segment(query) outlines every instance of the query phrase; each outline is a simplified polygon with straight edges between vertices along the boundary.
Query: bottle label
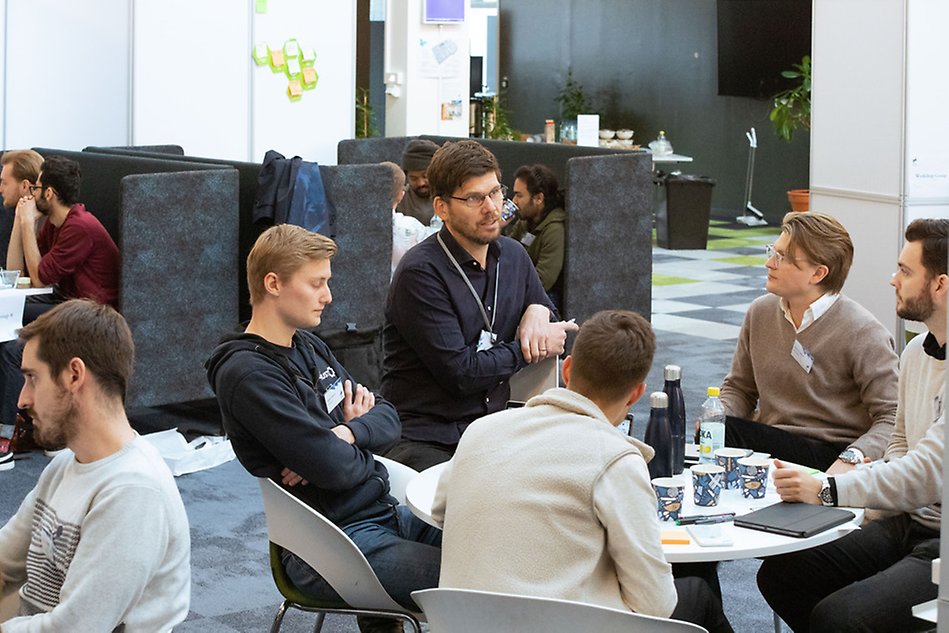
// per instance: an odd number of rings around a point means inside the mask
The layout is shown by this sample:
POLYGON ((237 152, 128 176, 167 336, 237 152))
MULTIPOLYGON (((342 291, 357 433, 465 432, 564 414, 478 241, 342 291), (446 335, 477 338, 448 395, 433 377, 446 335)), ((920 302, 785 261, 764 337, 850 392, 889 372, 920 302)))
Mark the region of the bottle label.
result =
POLYGON ((714 462, 714 451, 724 447, 725 424, 720 421, 703 421, 700 426, 700 455, 699 453, 700 462, 705 463, 714 462))

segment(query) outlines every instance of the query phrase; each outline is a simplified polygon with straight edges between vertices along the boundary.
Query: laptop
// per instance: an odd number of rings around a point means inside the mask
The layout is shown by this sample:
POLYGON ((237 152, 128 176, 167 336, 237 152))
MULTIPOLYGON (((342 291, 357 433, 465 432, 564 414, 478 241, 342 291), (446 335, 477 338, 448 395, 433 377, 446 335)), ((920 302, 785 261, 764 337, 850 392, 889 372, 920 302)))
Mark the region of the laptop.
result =
POLYGON ((843 509, 800 503, 781 502, 744 515, 735 517, 734 522, 736 526, 799 538, 806 538, 853 520, 855 517, 854 513, 843 509))

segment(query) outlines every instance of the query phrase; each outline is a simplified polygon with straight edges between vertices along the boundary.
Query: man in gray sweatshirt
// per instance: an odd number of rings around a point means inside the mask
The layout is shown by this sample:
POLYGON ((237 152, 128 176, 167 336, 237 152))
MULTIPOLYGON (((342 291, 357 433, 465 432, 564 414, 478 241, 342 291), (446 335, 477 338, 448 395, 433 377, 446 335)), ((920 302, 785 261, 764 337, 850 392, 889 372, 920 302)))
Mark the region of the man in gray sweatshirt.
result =
POLYGON ((872 521, 837 541, 809 550, 765 560, 758 573, 758 586, 768 603, 794 631, 915 631, 920 623, 912 617, 911 606, 936 598, 938 588, 931 581, 931 560, 939 556, 944 435, 943 397, 945 376, 947 293, 949 282, 946 259, 949 220, 926 219, 913 221, 905 232, 906 242, 891 282, 896 290, 897 312, 902 319, 924 322, 929 331, 914 338, 905 348, 900 360, 899 395, 894 431, 881 462, 822 479, 776 462, 775 486, 784 501, 871 508, 887 511, 887 516, 872 521))

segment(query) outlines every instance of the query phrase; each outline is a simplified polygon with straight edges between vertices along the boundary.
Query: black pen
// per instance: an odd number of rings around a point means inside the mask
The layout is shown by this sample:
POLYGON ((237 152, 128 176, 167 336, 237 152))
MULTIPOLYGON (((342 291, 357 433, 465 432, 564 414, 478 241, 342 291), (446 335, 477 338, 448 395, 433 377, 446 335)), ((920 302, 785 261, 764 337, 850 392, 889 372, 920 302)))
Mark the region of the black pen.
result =
POLYGON ((696 525, 722 523, 733 520, 735 515, 732 511, 728 513, 717 514, 711 515, 681 516, 676 520, 677 525, 696 525))

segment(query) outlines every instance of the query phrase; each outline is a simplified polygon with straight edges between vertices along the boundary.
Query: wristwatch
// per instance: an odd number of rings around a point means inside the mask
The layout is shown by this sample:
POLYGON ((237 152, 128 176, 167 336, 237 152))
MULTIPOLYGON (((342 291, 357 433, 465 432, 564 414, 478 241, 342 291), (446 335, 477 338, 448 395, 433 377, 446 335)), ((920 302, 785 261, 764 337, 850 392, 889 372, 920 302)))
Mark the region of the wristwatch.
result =
POLYGON ((840 453, 838 456, 839 460, 846 463, 856 465, 862 463, 865 457, 859 449, 849 448, 840 453))
POLYGON ((826 479, 823 483, 818 495, 822 505, 827 506, 835 506, 836 502, 831 487, 830 480, 826 479))

